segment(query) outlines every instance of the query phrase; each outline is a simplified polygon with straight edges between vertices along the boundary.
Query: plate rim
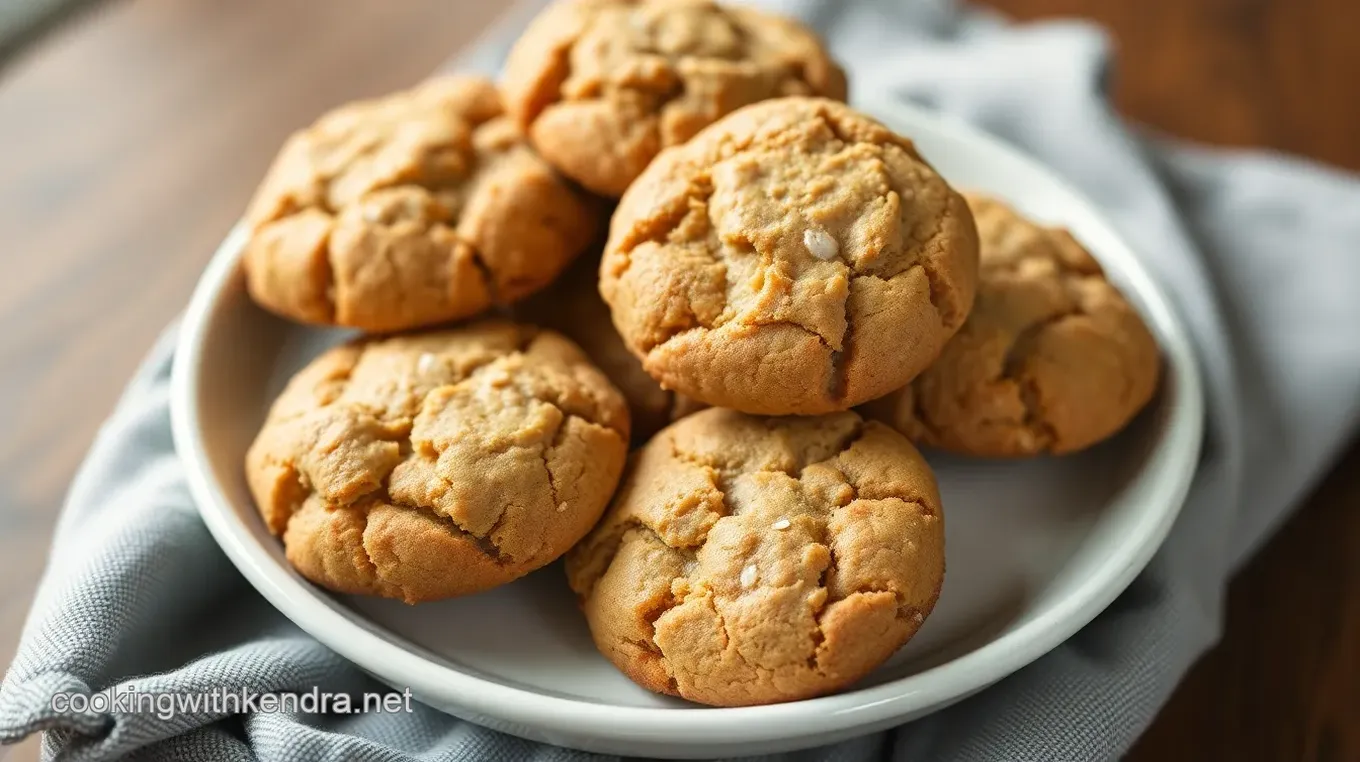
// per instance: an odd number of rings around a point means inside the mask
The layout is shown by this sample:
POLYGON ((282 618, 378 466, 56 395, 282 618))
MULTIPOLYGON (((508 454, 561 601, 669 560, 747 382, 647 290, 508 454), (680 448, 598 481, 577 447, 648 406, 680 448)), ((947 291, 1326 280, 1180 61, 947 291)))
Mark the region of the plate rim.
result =
POLYGON ((303 630, 352 663, 390 683, 408 686, 416 697, 430 697, 508 726, 541 729, 556 737, 665 745, 699 741, 704 746, 771 743, 807 740, 893 721, 982 689, 1023 668, 1067 640, 1111 604, 1149 562, 1170 531, 1188 495, 1203 438, 1204 398, 1201 375, 1189 333, 1169 298, 1116 229, 1085 195, 1041 162, 962 120, 888 98, 855 105, 886 123, 924 124, 940 132, 952 132, 979 150, 1028 173, 1044 176, 1077 212, 1107 232, 1099 256, 1116 256, 1120 279, 1133 290, 1159 341, 1169 374, 1175 375, 1177 397, 1150 459, 1187 463, 1183 469, 1166 471, 1156 486, 1162 509, 1151 507, 1136 522, 1142 534, 1119 546, 1073 592, 1018 628, 954 659, 921 672, 873 686, 796 702, 736 708, 674 708, 623 706, 555 696, 492 681, 408 651, 379 635, 375 624, 362 625, 319 600, 322 593, 287 573, 265 550, 236 512, 215 476, 202 437, 197 398, 207 330, 235 271, 246 235, 239 222, 219 245, 195 288, 182 321, 171 374, 171 412, 174 446, 185 467, 191 494, 210 533, 235 566, 270 603, 303 630))

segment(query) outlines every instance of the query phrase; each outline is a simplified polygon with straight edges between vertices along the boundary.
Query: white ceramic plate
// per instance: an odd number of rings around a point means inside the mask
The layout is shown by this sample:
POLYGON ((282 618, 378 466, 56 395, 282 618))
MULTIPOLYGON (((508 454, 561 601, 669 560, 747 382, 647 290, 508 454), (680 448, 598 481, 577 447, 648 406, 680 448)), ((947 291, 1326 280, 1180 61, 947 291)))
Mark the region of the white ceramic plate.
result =
POLYGON ((212 534, 253 586, 299 626, 366 671, 440 709, 516 735, 581 749, 621 754, 696 758, 775 752, 824 744, 920 717, 980 690, 1042 656, 1090 621, 1130 583, 1164 539, 1184 499, 1199 452, 1203 406, 1201 385, 1185 330, 1137 258, 1086 200, 1035 162, 972 128, 903 105, 887 103, 865 109, 916 141, 922 154, 956 186, 990 191, 1037 218, 1066 225, 1091 249, 1147 319, 1164 350, 1166 370, 1161 392, 1148 411, 1120 436, 1078 456, 1017 462, 964 461, 926 453, 939 478, 946 520, 948 571, 939 604, 917 637, 894 658, 849 692, 806 701, 759 707, 715 709, 652 695, 630 682, 595 651, 558 564, 484 595, 420 606, 328 594, 293 572, 255 511, 242 476, 243 454, 286 377, 344 334, 296 326, 267 314, 249 302, 237 264, 243 237, 238 229, 222 244, 196 288, 183 325, 173 378, 174 435, 195 499, 212 534))

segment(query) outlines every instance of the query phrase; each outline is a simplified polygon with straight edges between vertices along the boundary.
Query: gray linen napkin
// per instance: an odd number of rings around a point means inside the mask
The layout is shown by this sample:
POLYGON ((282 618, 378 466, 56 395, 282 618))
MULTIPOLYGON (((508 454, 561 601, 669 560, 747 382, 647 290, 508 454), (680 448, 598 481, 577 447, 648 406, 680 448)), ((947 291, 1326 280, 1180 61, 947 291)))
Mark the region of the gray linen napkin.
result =
POLYGON ((7 0, 0 4, 0 71, 16 55, 46 32, 88 6, 95 5, 99 0, 7 0))
MULTIPOLYGON (((1015 26, 944 2, 806 0, 782 5, 821 28, 852 73, 856 92, 891 93, 959 115, 1043 159, 1100 204, 1173 296, 1196 341, 1210 396, 1207 442, 1189 501, 1164 547, 1126 593, 1082 632, 1029 667, 962 704, 892 731, 774 760, 1094 760, 1116 758, 1134 742, 1192 662, 1218 638, 1226 581, 1325 470, 1360 418, 1360 299, 1360 180, 1315 165, 1259 152, 1206 151, 1153 138, 1128 128, 1111 112, 1102 89, 1110 48, 1100 30, 1078 22, 1015 26)), ((160 342, 97 439, 69 494, 48 568, 17 655, 0 689, 0 740, 12 741, 45 729, 44 753, 66 759, 241 760, 584 760, 598 757, 518 740, 416 705, 413 714, 328 715, 183 713, 167 721, 145 713, 56 714, 49 705, 52 693, 136 686, 143 691, 212 689, 363 691, 379 686, 285 620, 248 587, 213 543, 192 506, 170 438, 166 399, 173 331, 160 342)), ((462 65, 494 70, 523 13, 462 65)))

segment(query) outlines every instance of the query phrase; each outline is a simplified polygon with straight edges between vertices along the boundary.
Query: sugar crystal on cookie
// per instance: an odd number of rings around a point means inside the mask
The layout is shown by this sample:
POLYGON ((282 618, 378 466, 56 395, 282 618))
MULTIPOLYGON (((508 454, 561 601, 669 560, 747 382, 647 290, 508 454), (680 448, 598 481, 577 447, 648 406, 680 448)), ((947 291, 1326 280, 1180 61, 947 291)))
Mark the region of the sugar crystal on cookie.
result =
POLYGON ((803 240, 806 247, 812 255, 823 261, 829 261, 835 259, 839 252, 839 247, 835 239, 824 230, 817 228, 809 228, 804 233, 803 240))

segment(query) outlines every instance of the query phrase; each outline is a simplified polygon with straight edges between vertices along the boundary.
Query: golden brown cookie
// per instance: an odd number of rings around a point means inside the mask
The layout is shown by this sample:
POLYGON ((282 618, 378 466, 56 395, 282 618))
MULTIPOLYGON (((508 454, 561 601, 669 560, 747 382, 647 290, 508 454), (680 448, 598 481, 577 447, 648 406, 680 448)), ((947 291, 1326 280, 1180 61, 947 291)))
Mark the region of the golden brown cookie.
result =
POLYGON ((934 476, 913 445, 891 428, 847 412, 818 417, 764 418, 711 408, 674 423, 633 455, 624 481, 603 521, 565 558, 569 582, 581 599, 597 648, 627 675, 645 688, 715 706, 751 705, 802 699, 839 690, 868 674, 914 635, 936 602, 945 574, 943 519, 934 476))
POLYGON ((277 313, 304 322, 348 326, 376 332, 399 330, 472 316, 497 303, 511 303, 546 285, 587 245, 598 225, 598 214, 531 150, 503 109, 491 82, 473 77, 449 77, 432 81, 410 91, 342 106, 289 138, 250 205, 245 221, 251 233, 243 259, 247 285, 256 302, 277 313))
POLYGON ((567 175, 601 195, 618 198, 661 149, 684 142, 713 121, 744 105, 786 95, 816 95, 845 100, 846 79, 813 32, 795 21, 745 8, 722 6, 708 0, 560 0, 537 17, 511 52, 502 82, 508 109, 528 133, 541 154, 567 175))
POLYGON ((300 371, 277 399, 246 458, 247 482, 270 531, 282 536, 288 560, 307 578, 334 591, 398 597, 412 603, 477 592, 511 581, 554 560, 580 539, 600 517, 620 477, 627 451, 628 414, 622 397, 570 341, 554 333, 502 321, 483 321, 457 328, 348 343, 326 352, 300 371))
POLYGON ((629 352, 612 324, 608 307, 599 296, 598 285, 599 257, 581 257, 551 286, 516 306, 515 312, 525 320, 561 332, 581 347, 593 363, 600 368, 621 392, 629 404, 633 442, 641 444, 666 425, 706 406, 685 396, 664 389, 644 371, 639 360, 629 352))
POLYGON ((1038 226, 999 201, 969 193, 982 242, 980 282, 974 309, 964 326, 944 350, 938 361, 903 390, 866 405, 865 413, 892 424, 915 441, 969 455, 1010 456, 1071 453, 1105 439, 1124 427, 1152 398, 1161 370, 1157 343, 1137 312, 1106 279, 1100 265, 1065 229, 1038 226))
POLYGON ((665 150, 628 191, 615 212, 601 270, 600 290, 626 343, 662 385, 708 404, 761 414, 815 414, 843 410, 901 387, 927 366, 962 323, 972 305, 977 263, 977 232, 964 200, 900 136, 844 105, 824 99, 792 98, 767 101, 735 111, 682 146, 665 150))

